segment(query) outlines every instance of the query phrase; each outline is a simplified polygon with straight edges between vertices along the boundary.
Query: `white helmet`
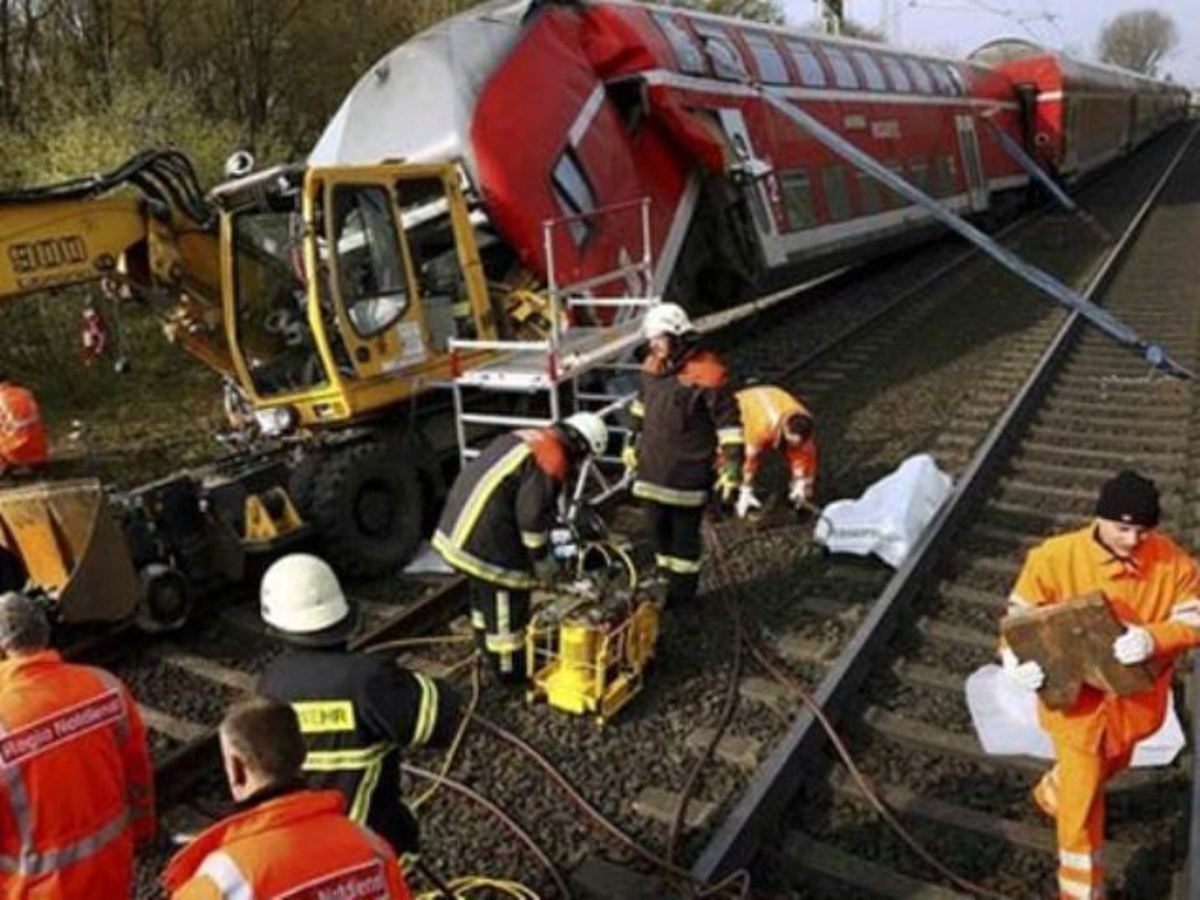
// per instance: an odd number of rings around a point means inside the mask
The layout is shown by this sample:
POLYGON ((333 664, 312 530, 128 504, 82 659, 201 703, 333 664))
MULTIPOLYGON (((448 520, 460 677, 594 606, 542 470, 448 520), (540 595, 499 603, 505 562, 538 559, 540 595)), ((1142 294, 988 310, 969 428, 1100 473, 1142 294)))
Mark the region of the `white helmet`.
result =
POLYGON ((593 455, 601 455, 607 447, 609 435, 608 430, 600 416, 589 412, 580 412, 572 415, 563 420, 562 424, 572 429, 586 441, 593 455))
POLYGON ((289 636, 299 637, 325 631, 340 624, 355 625, 351 610, 333 569, 323 560, 310 554, 296 553, 281 557, 270 566, 263 577, 260 590, 260 614, 266 624, 289 636))
POLYGON ((649 308, 642 321, 642 332, 644 339, 648 340, 664 335, 673 335, 678 336, 693 331, 694 327, 686 311, 679 305, 672 303, 663 303, 649 308))

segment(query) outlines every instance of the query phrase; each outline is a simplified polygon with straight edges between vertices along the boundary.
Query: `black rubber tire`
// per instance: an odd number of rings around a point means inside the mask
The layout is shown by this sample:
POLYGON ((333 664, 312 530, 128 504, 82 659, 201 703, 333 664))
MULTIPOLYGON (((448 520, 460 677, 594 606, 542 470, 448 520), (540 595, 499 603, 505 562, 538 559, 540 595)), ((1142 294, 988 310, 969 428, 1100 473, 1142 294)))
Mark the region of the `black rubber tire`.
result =
POLYGON ((402 450, 396 443, 372 440, 326 451, 314 465, 306 467, 308 486, 294 491, 302 513, 316 530, 321 552, 341 574, 355 578, 369 578, 385 574, 410 560, 420 540, 423 508, 420 480, 414 467, 405 461, 402 450))

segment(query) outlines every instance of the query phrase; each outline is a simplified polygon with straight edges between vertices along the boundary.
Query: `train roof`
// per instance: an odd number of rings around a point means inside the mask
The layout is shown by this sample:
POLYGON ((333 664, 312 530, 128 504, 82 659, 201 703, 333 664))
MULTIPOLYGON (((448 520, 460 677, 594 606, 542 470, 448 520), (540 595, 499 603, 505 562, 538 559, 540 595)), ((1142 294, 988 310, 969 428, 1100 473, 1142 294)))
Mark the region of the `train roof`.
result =
POLYGON ((1002 68, 1006 64, 1041 57, 1055 58, 1063 69, 1071 74, 1086 74, 1103 77, 1116 78, 1127 83, 1131 81, 1166 89, 1177 89, 1178 85, 1111 64, 1081 60, 1054 49, 1043 46, 1024 38, 1005 36, 985 43, 968 55, 969 59, 1002 68))

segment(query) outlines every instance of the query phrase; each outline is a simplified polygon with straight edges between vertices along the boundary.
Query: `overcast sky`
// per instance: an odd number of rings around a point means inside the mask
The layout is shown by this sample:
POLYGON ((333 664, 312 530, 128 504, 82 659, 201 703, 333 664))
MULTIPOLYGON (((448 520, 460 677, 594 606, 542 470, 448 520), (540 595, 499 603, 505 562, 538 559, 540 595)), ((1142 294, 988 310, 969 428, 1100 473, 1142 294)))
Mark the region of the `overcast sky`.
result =
MULTIPOLYGON (((1155 7, 1173 18, 1180 32, 1180 44, 1160 67, 1160 72, 1172 72, 1176 79, 1200 88, 1200 2, 1196 0, 889 0, 843 0, 847 16, 877 29, 883 25, 883 7, 890 6, 892 17, 892 42, 962 56, 981 44, 998 36, 1018 35, 1093 59, 1098 36, 1104 23, 1123 11, 1155 7), (1046 15, 1056 16, 1054 22, 1047 20, 1046 15)), ((790 23, 803 24, 816 17, 816 0, 784 0, 783 4, 790 23)))

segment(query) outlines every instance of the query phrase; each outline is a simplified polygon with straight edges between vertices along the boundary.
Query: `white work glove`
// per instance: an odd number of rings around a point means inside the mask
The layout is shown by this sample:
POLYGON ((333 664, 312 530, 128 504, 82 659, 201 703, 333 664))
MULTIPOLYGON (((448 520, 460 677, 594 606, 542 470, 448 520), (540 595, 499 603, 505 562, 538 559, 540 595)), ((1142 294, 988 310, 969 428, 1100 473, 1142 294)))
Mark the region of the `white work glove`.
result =
POLYGON ((801 476, 793 479, 789 491, 789 500, 793 506, 798 508, 811 501, 812 489, 812 479, 801 476))
POLYGON ((1035 660, 1020 662, 1011 648, 1006 646, 1001 648, 1001 655, 1004 673, 1015 683, 1022 688, 1029 691, 1036 691, 1041 688, 1045 680, 1045 674, 1041 665, 1035 660))
POLYGON ((1125 665, 1134 665, 1144 662, 1153 655, 1155 647, 1153 638, 1148 630, 1136 625, 1127 625, 1124 633, 1114 641, 1112 648, 1114 657, 1121 663, 1125 665))
POLYGON ((747 485, 743 485, 739 490, 738 496, 735 505, 735 511, 738 518, 743 519, 752 511, 757 510, 762 508, 762 503, 756 495, 751 487, 747 485))

